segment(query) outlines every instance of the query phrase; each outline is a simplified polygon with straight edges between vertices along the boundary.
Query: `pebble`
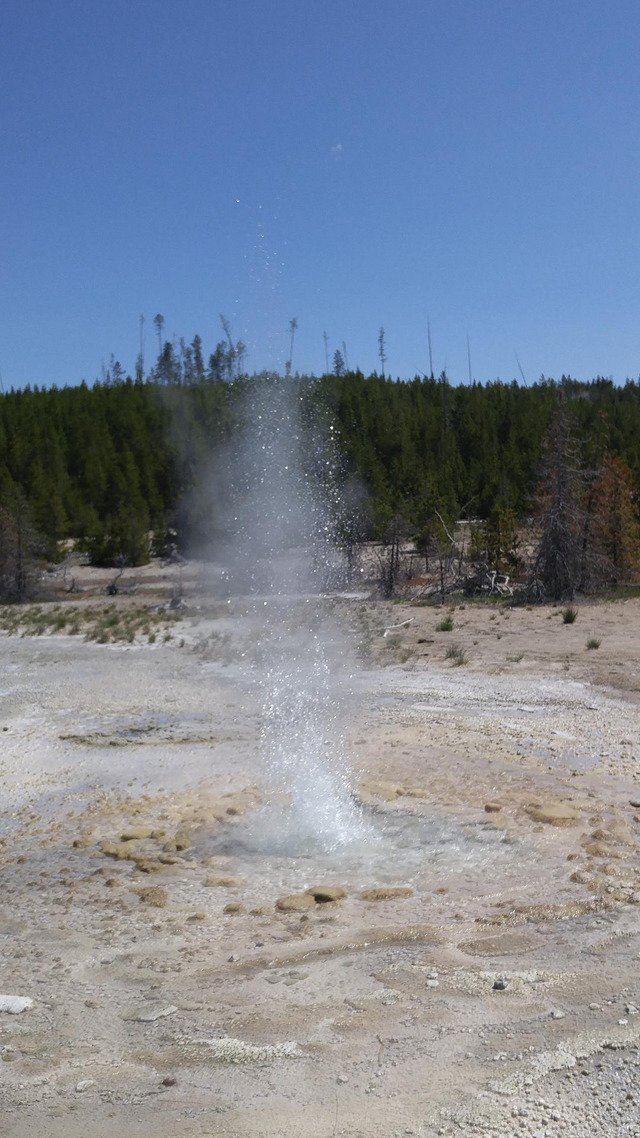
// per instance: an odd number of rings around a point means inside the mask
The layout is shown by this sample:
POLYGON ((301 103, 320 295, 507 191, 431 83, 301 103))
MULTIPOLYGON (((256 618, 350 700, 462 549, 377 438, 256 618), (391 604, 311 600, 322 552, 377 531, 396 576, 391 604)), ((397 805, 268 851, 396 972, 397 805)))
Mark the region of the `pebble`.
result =
POLYGON ((501 978, 497 978, 494 982, 492 986, 494 990, 506 990, 507 986, 507 982, 501 978))
POLYGON ((91 1087, 95 1085, 95 1080, 91 1079, 85 1079, 77 1083, 75 1087, 76 1092, 81 1093, 85 1091, 91 1087))

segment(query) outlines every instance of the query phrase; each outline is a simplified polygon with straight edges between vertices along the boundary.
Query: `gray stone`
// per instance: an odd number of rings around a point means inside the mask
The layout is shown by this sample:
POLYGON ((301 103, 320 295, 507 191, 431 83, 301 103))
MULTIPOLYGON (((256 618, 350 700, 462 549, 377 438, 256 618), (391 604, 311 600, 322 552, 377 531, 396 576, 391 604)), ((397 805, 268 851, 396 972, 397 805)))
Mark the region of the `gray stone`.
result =
POLYGON ((151 1002, 146 1004, 138 1005, 125 1012, 122 1018, 131 1022, 136 1022, 149 1023, 173 1014, 178 1010, 175 1005, 158 1002, 151 1002))

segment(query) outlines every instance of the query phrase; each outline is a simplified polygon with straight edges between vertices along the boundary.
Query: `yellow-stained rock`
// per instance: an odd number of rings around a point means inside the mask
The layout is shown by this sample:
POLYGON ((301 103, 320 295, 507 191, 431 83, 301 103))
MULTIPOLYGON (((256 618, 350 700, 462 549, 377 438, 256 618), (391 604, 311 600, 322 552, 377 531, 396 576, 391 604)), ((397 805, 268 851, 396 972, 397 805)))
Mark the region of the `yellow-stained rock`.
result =
POLYGON ((117 842, 101 841, 98 848, 106 856, 119 860, 131 860, 136 856, 137 850, 137 841, 135 840, 117 842))
POLYGON ((146 873, 161 872, 165 866, 157 859, 141 856, 133 858, 136 868, 141 872, 146 873))
POLYGON ((361 791, 365 798, 372 797, 388 801, 392 801, 404 793, 404 786, 395 783, 384 781, 367 781, 361 785, 361 791))
POLYGON ((85 849, 89 847, 93 844, 93 841, 90 833, 83 832, 76 837, 72 843, 72 847, 80 849, 85 849))
POLYGON ((591 874, 582 870, 577 870, 570 875, 570 880, 575 883, 589 885, 593 884, 593 878, 591 874))
POLYGON ((136 890, 139 896, 141 901, 152 906, 163 908, 168 904, 168 893, 164 888, 157 886, 147 888, 136 890))
POLYGON ((120 838, 121 842, 125 842, 135 840, 143 840, 152 837, 154 830, 152 826, 130 826, 122 832, 120 838))
POLYGON ((296 912, 317 907, 314 897, 307 893, 304 894, 287 895, 277 899, 275 906, 277 910, 284 912, 296 912))
POLYGON ((600 858, 619 857, 620 855, 613 851, 610 846, 600 841, 594 841, 586 844, 584 848, 587 853, 591 856, 600 858))
POLYGON ((525 807, 525 812, 536 822, 561 827, 574 825, 579 821, 580 815, 571 807, 561 803, 548 803, 543 805, 535 804, 525 807))
POLYGON ((361 900, 370 901, 379 901, 396 898, 412 896, 414 892, 412 888, 408 887, 394 886, 388 886, 386 887, 376 887, 363 890, 359 895, 361 900))
POLYGON ((325 903, 337 901, 344 899, 347 895, 345 890, 339 886, 323 885, 317 885, 308 888, 305 892, 313 897, 317 903, 325 903))

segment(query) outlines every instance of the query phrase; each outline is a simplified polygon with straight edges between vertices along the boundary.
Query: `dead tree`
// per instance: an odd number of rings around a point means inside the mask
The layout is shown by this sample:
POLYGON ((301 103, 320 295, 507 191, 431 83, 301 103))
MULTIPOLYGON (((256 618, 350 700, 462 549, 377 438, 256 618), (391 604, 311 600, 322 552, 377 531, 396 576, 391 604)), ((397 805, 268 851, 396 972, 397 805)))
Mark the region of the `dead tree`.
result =
POLYGON ((0 506, 0 602, 22 602, 32 599, 37 591, 36 557, 39 541, 31 523, 30 513, 26 499, 17 486, 4 499, 0 506))
POLYGON ((584 484, 580 468, 577 443, 572 433, 569 415, 561 392, 557 407, 543 445, 544 463, 536 494, 536 504, 540 530, 540 538, 529 582, 529 591, 556 600, 573 599, 584 571, 584 558, 583 537, 585 530, 583 516, 583 498, 584 484))
POLYGON ((384 598, 389 599, 394 596, 403 573, 402 554, 402 547, 406 532, 406 524, 401 515, 395 514, 387 527, 378 553, 379 571, 378 578, 380 589, 384 598))

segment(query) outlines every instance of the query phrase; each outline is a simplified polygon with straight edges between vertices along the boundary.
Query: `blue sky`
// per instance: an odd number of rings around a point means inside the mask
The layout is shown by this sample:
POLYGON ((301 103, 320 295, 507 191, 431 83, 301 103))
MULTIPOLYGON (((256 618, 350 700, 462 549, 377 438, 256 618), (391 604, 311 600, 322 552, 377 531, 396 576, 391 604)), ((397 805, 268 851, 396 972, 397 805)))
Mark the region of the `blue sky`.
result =
POLYGON ((331 355, 346 342, 349 365, 376 369, 378 329, 385 327, 389 374, 406 377, 429 371, 428 322, 436 374, 445 367, 453 383, 468 380, 467 336, 474 380, 520 379, 519 361, 528 382, 546 376, 637 378, 640 373, 640 8, 636 0, 91 0, 4 0, 0 17, 0 187, 0 368, 4 387, 94 380, 113 353, 128 371, 136 364, 140 314, 146 317, 146 362, 152 364, 157 344, 152 317, 162 312, 168 338, 201 334, 208 353, 222 337, 220 312, 248 347, 248 368, 285 368, 290 318, 298 319, 293 368, 318 373, 325 369, 324 332, 331 355))

